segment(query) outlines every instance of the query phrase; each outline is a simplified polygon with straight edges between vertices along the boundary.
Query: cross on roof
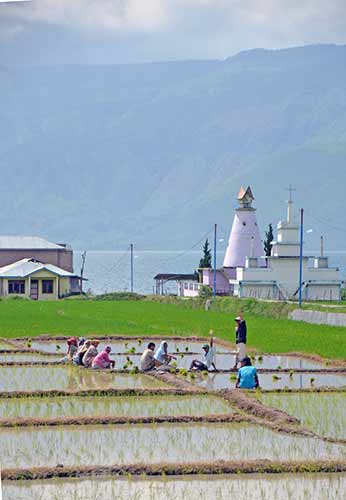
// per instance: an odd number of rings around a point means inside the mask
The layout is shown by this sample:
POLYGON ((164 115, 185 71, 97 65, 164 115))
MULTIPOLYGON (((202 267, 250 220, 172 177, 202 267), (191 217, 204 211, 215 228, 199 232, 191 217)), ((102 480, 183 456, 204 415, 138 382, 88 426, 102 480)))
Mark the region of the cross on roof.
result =
POLYGON ((289 187, 285 189, 285 190, 289 192, 289 201, 291 204, 293 200, 292 199, 292 195, 294 191, 295 193, 296 189, 290 184, 289 183, 289 187))

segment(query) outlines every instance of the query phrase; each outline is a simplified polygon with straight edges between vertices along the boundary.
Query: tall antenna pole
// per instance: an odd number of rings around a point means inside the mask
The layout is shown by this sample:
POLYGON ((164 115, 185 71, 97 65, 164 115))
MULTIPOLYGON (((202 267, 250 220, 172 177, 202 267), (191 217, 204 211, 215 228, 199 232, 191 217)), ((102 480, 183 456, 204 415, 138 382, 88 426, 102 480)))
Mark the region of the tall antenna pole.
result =
POLYGON ((133 245, 131 242, 130 246, 131 264, 131 284, 130 288, 132 294, 134 290, 134 264, 133 249, 133 245))
POLYGON ((87 253, 88 252, 84 251, 81 256, 82 261, 80 275, 80 293, 82 293, 83 283, 83 278, 85 263, 87 253))
POLYGON ((303 306, 302 305, 302 291, 303 271, 303 239, 304 213, 304 209, 301 209, 300 231, 300 250, 299 271, 299 307, 303 306))
POLYGON ((213 282, 213 296, 216 297, 216 265, 217 260, 216 258, 217 240, 217 224, 215 224, 214 227, 214 257, 213 282))

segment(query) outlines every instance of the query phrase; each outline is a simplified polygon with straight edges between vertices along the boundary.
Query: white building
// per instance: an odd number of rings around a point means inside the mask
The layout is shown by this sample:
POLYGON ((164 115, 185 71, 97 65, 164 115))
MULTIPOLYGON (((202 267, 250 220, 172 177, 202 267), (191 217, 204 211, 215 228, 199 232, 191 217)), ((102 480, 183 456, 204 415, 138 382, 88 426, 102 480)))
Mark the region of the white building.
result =
MULTIPOLYGON (((300 226, 293 222, 293 204, 291 198, 288 203, 288 209, 287 220, 279 222, 277 226, 277 240, 272 242, 271 256, 267 258, 267 267, 259 267, 259 259, 251 257, 246 258, 245 267, 237 267, 236 278, 229 281, 234 287, 234 295, 241 297, 251 297, 263 299, 294 300, 298 299, 299 287, 300 241, 300 226)), ((321 256, 315 258, 307 256, 303 256, 303 273, 302 296, 305 301, 311 300, 336 301, 340 300, 342 283, 339 278, 339 270, 328 266, 328 258, 323 256, 323 250, 321 256), (313 258, 313 266, 309 265, 313 258)))

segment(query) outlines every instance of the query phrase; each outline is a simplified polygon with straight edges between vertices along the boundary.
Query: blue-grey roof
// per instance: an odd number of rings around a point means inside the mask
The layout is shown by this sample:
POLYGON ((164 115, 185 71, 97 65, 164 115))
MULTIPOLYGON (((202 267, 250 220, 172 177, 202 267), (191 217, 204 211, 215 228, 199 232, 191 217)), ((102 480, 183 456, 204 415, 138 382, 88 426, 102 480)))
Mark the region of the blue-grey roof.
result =
POLYGON ((38 261, 34 259, 23 259, 6 266, 0 268, 0 278, 24 278, 42 270, 46 270, 60 277, 76 277, 76 275, 63 269, 58 267, 51 264, 45 264, 38 261))
POLYGON ((35 236, 4 236, 0 235, 0 250, 3 249, 19 250, 20 249, 41 250, 52 249, 64 249, 65 246, 50 242, 42 238, 35 236))

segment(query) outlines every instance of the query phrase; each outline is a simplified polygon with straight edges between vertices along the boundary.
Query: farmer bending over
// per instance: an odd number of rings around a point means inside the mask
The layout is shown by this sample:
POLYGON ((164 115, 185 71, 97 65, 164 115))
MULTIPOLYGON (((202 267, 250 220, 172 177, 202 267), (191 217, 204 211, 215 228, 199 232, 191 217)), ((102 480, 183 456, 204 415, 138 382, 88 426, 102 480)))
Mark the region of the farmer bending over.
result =
POLYGON ((109 355, 111 351, 111 347, 110 346, 106 346, 104 350, 96 355, 92 362, 92 368, 95 369, 103 369, 114 368, 115 362, 116 361, 111 360, 109 356, 109 355))
POLYGON ((252 366, 251 361, 249 357, 246 357, 241 360, 241 366, 238 372, 238 376, 236 384, 236 388, 247 389, 253 389, 259 387, 259 381, 256 368, 252 366))
POLYGON ((162 341, 159 347, 154 356, 156 362, 156 366, 158 367, 162 365, 168 365, 171 361, 172 359, 176 360, 177 358, 169 354, 168 353, 168 344, 166 341, 162 341))
POLYGON ((210 344, 205 344, 201 347, 204 351, 204 355, 202 361, 198 360, 193 360, 190 367, 190 370, 199 371, 208 371, 212 365, 214 371, 218 371, 215 365, 215 353, 213 333, 211 329, 210 333, 211 337, 210 344))

